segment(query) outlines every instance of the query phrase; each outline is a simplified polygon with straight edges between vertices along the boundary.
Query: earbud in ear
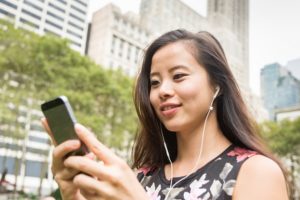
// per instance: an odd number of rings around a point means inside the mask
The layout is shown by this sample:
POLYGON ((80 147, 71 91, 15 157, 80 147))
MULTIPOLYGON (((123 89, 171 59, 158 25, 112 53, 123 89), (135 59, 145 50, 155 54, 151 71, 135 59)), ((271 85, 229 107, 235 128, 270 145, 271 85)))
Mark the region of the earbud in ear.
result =
POLYGON ((218 85, 216 88, 216 91, 213 97, 214 100, 217 96, 220 90, 220 87, 218 85))

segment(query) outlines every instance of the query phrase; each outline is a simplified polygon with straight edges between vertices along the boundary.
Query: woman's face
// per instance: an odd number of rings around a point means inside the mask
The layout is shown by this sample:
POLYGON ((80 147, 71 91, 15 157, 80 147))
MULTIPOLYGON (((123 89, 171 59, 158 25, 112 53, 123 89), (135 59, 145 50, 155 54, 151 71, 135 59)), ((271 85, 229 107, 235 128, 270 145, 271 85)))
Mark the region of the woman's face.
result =
POLYGON ((153 56, 150 75, 151 88, 150 93, 150 101, 158 117, 168 130, 178 132, 192 131, 202 126, 206 113, 207 113, 215 91, 210 83, 208 75, 204 67, 199 64, 191 52, 192 51, 188 44, 179 41, 167 45, 159 49, 153 56))

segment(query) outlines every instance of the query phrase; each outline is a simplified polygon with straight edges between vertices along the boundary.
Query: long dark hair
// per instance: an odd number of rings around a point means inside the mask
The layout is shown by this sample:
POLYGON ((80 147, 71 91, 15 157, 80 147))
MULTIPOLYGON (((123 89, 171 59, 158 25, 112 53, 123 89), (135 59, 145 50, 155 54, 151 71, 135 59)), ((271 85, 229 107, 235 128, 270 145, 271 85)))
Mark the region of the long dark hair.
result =
POLYGON ((168 147, 171 159, 174 161, 177 155, 177 147, 176 134, 171 134, 163 125, 158 118, 150 102, 149 96, 150 92, 150 73, 153 54, 162 47, 175 42, 187 42, 187 45, 191 45, 191 52, 196 59, 206 70, 209 75, 211 81, 216 85, 220 85, 220 93, 215 102, 217 107, 216 111, 218 124, 225 137, 232 143, 238 146, 253 150, 274 160, 277 161, 267 149, 257 133, 256 125, 250 116, 243 100, 237 84, 230 69, 224 52, 220 44, 216 38, 209 33, 204 31, 197 33, 192 33, 182 29, 169 32, 161 36, 151 43, 145 53, 141 70, 137 79, 135 90, 134 98, 136 109, 140 124, 133 150, 133 168, 139 168, 143 166, 154 167, 161 167, 168 163, 168 160, 164 148, 161 132, 162 132, 168 147))

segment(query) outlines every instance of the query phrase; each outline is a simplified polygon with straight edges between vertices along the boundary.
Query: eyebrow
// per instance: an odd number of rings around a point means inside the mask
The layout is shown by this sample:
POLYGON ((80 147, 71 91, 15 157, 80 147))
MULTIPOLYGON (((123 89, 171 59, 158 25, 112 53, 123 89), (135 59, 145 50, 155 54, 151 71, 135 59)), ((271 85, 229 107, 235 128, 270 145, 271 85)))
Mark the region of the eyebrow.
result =
MULTIPOLYGON (((172 67, 167 71, 172 72, 178 69, 186 69, 189 67, 182 65, 176 65, 172 67)), ((159 72, 152 72, 151 74, 150 72, 150 77, 157 75, 159 75, 159 72)))

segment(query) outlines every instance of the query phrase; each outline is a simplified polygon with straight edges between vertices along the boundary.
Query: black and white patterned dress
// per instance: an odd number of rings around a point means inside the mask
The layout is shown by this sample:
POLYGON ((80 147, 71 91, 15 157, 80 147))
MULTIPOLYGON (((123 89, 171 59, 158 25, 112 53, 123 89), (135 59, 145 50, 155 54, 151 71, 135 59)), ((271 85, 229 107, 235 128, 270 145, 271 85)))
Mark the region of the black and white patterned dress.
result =
MULTIPOLYGON (((231 145, 219 155, 182 181, 172 189, 168 197, 169 200, 228 200, 232 199, 233 191, 239 171, 243 163, 250 157, 257 154, 255 151, 253 151, 231 145)), ((138 179, 144 187, 151 200, 164 200, 166 195, 169 191, 170 181, 166 179, 163 168, 141 168, 138 174, 138 179)), ((175 177, 172 182, 175 183, 183 177, 175 177)))

